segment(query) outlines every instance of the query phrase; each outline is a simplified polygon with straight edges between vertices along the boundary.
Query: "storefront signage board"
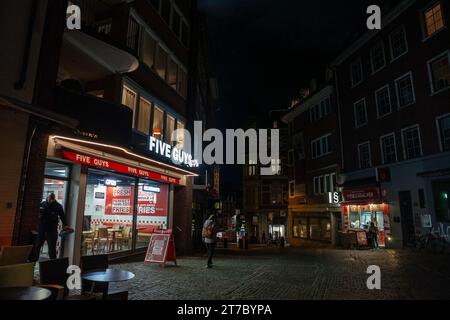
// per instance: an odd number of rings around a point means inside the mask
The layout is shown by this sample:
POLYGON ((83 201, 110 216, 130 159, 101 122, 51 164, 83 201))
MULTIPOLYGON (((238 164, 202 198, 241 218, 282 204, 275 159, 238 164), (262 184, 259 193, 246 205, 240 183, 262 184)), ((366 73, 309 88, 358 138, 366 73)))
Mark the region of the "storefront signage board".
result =
POLYGON ((348 190, 344 190, 343 195, 345 203, 346 202, 362 202, 373 201, 371 202, 379 201, 381 200, 380 191, 378 188, 366 188, 368 189, 348 190))
POLYGON ((64 159, 89 166, 107 169, 123 173, 145 178, 161 181, 174 184, 180 184, 180 179, 175 178, 150 171, 129 166, 111 161, 88 155, 86 155, 66 150, 64 150, 63 155, 64 159))
POLYGON ((177 266, 175 251, 175 247, 173 235, 171 230, 155 230, 151 237, 148 247, 146 256, 144 262, 145 264, 150 263, 159 263, 163 268, 167 261, 173 261, 177 266))

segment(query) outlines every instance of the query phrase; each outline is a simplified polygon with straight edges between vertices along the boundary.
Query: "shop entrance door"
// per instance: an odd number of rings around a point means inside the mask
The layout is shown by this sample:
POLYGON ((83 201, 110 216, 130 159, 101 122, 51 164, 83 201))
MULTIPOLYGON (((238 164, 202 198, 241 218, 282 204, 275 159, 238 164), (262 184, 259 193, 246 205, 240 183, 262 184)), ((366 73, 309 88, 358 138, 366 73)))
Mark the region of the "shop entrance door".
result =
POLYGON ((403 241, 403 245, 406 246, 411 245, 414 241, 414 232, 415 232, 413 212, 412 208, 411 191, 400 191, 399 194, 400 210, 401 214, 401 218, 403 241))

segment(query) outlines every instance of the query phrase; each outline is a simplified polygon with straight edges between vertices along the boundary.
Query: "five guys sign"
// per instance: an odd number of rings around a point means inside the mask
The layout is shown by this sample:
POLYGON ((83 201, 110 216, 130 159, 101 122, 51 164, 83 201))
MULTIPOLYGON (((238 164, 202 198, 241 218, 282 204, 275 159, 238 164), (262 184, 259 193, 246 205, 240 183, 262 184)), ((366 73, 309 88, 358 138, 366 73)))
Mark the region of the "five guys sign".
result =
POLYGON ((175 178, 150 171, 137 168, 107 160, 88 155, 80 154, 75 152, 64 150, 63 153, 63 158, 78 163, 99 168, 103 168, 127 174, 129 174, 145 178, 161 181, 176 184, 180 184, 180 179, 175 178))

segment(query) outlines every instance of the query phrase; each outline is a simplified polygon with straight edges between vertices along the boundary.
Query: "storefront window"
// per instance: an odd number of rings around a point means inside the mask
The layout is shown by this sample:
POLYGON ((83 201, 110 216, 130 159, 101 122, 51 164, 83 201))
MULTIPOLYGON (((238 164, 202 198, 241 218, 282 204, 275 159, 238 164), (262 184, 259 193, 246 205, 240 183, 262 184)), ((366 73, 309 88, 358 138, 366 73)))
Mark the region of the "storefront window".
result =
POLYGON ((293 237, 297 238, 301 238, 305 239, 308 238, 307 223, 307 219, 305 218, 294 218, 293 223, 293 237))
POLYGON ((140 179, 139 183, 137 207, 137 222, 136 226, 137 232, 136 248, 147 247, 154 229, 166 229, 168 225, 168 210, 169 208, 168 203, 169 185, 158 183, 153 181, 140 179))
POLYGON ((82 253, 86 255, 100 254, 130 250, 132 249, 132 234, 134 199, 134 185, 135 181, 133 178, 95 170, 89 170, 87 180, 82 243, 82 253))

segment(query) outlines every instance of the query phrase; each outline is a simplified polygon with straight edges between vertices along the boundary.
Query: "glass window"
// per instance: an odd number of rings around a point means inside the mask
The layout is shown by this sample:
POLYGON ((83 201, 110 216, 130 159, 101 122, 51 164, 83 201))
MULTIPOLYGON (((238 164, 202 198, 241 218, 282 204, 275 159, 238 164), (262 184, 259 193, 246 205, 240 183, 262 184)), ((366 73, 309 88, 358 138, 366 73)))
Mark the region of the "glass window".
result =
POLYGON ((172 23, 171 27, 173 31, 176 35, 178 37, 180 37, 180 35, 181 29, 180 31, 181 25, 181 17, 180 15, 175 8, 172 8, 172 23))
POLYGON ((393 60, 399 57, 408 51, 406 36, 404 27, 401 27, 396 30, 390 34, 391 53, 391 57, 393 60))
POLYGON ((168 201, 169 187, 168 185, 155 182, 149 180, 139 179, 137 209, 137 224, 136 222, 137 229, 136 248, 147 247, 150 240, 151 236, 155 229, 166 229, 168 225, 168 219, 169 205, 168 201))
POLYGON ((370 143, 368 142, 366 143, 361 144, 358 146, 359 164, 361 169, 365 168, 369 168, 372 166, 371 163, 371 158, 370 143))
POLYGON ((163 48, 159 47, 158 52, 158 54, 156 64, 156 71, 161 78, 165 79, 166 75, 166 71, 167 65, 168 55, 166 51, 163 48))
POLYGON ((136 52, 138 48, 139 40, 140 25, 138 24, 136 20, 131 17, 129 19, 127 37, 127 46, 136 52))
POLYGON ((441 6, 440 1, 433 6, 427 10, 424 11, 424 18, 426 35, 427 37, 431 36, 440 30, 445 26, 444 23, 441 6))
POLYGON ((81 250, 83 255, 91 255, 130 250, 132 249, 132 230, 134 210, 134 186, 135 180, 129 177, 101 171, 89 169, 87 177, 86 193, 81 250))
POLYGON ((295 181, 291 181, 290 183, 289 181, 289 195, 290 197, 294 197, 295 195, 295 181))
POLYGON ((300 238, 307 239, 308 237, 308 231, 307 222, 307 218, 294 218, 293 221, 293 236, 296 238, 300 238))
POLYGON ((171 117, 173 116, 168 115, 167 117, 166 130, 167 143, 171 144, 172 146, 173 142, 172 139, 172 135, 175 130, 175 118, 171 117))
POLYGON ((381 146, 382 150, 383 162, 384 164, 391 163, 397 161, 396 147, 395 140, 395 134, 391 134, 389 135, 381 138, 381 146))
POLYGON ((68 165, 51 162, 46 162, 45 167, 45 176, 57 177, 62 178, 68 178, 69 176, 69 169, 68 165))
POLYGON ((183 21, 182 23, 181 36, 181 40, 184 46, 188 47, 189 41, 189 28, 187 24, 183 21))
POLYGON ((447 178, 446 180, 433 181, 432 184, 433 197, 434 199, 436 214, 436 221, 442 223, 446 223, 450 222, 450 182, 447 178))
POLYGON ((139 112, 138 126, 137 130, 147 135, 149 134, 150 130, 150 121, 151 107, 151 103, 147 100, 141 97, 140 99, 139 112))
POLYGON ((396 87, 398 99, 399 107, 404 107, 409 105, 415 102, 415 96, 414 89, 412 81, 412 77, 410 73, 396 80, 396 87))
POLYGON ((324 181, 324 176, 320 176, 319 179, 319 194, 323 194, 325 190, 324 191, 325 186, 324 181))
POLYGON ((323 191, 327 192, 331 192, 332 191, 331 188, 331 182, 330 175, 325 175, 325 190, 323 191))
POLYGON ((350 228, 353 229, 359 229, 361 224, 359 210, 357 206, 351 206, 350 209, 350 228))
POLYGON ((366 124, 367 124, 367 115, 366 108, 365 99, 362 99, 354 104, 354 108, 355 126, 356 128, 360 127, 366 124))
POLYGON ((419 132, 419 128, 420 127, 416 126, 411 128, 405 129, 402 131, 403 137, 403 141, 405 156, 406 159, 410 159, 415 158, 421 156, 422 151, 421 150, 420 136, 419 132))
POLYGON ((448 87, 450 82, 450 73, 449 54, 445 52, 445 54, 432 61, 429 65, 432 78, 432 88, 434 92, 444 89, 448 87))
POLYGON ((385 66, 385 59, 384 46, 383 42, 380 42, 372 48, 370 52, 372 67, 372 73, 374 73, 381 69, 385 66))
POLYGON ((178 66, 175 61, 174 62, 171 58, 169 61, 168 70, 168 78, 167 80, 169 85, 175 90, 177 90, 177 76, 178 66))
POLYGON ((146 32, 143 32, 142 38, 141 53, 141 57, 143 61, 148 67, 153 68, 155 61, 156 46, 156 42, 151 36, 151 35, 146 32))
POLYGON ((152 132, 153 136, 162 141, 164 136, 164 114, 163 110, 156 106, 154 108, 153 121, 153 125, 152 132))
POLYGON ((390 93, 389 86, 386 86, 376 91, 375 96, 376 100, 378 117, 382 117, 391 113, 391 108, 390 93))
POLYGON ((178 149, 184 149, 184 142, 185 138, 184 133, 185 126, 183 122, 177 121, 177 143, 176 145, 178 149))
POLYGON ((352 63, 351 66, 351 76, 352 86, 356 86, 358 84, 362 82, 363 78, 362 62, 361 59, 358 59, 358 60, 352 63))
POLYGON ((450 151, 450 116, 446 116, 446 117, 440 119, 439 122, 439 127, 441 139, 442 149, 446 151, 450 151))
MULTIPOLYGON (((135 91, 126 86, 123 86, 122 99, 122 104, 129 107, 133 112, 133 119, 134 119, 135 114, 136 106, 137 95, 135 91)), ((133 127, 134 128, 135 127, 134 122, 133 120, 133 127)))

